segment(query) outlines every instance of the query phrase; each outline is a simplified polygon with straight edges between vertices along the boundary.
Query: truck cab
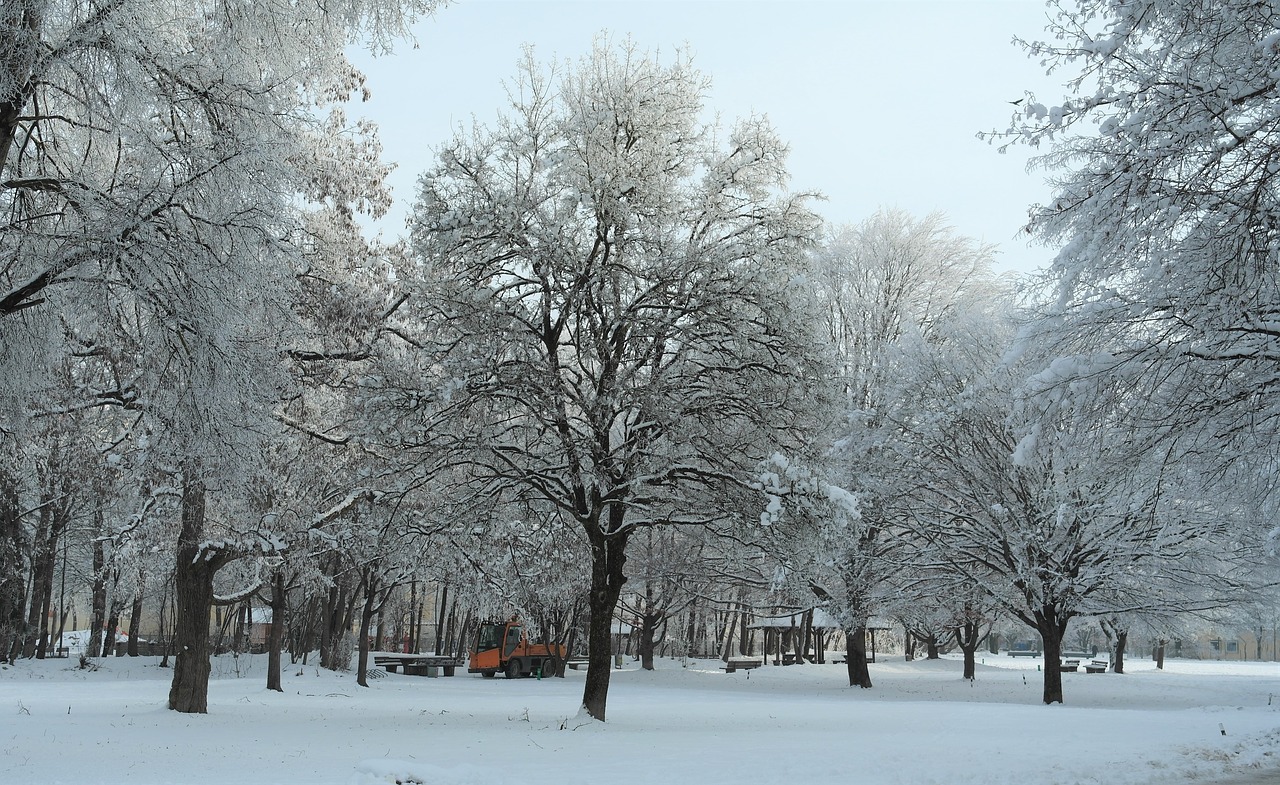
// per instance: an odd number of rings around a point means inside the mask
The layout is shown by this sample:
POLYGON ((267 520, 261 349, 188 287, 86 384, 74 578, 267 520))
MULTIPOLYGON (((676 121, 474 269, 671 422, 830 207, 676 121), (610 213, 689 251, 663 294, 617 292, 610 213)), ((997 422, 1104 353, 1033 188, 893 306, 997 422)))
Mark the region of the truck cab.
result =
POLYGON ((502 622, 485 622, 480 625, 470 655, 468 673, 481 673, 486 678, 494 677, 501 670, 509 679, 532 675, 555 675, 565 656, 564 646, 542 643, 529 643, 525 636, 523 625, 515 619, 502 622))

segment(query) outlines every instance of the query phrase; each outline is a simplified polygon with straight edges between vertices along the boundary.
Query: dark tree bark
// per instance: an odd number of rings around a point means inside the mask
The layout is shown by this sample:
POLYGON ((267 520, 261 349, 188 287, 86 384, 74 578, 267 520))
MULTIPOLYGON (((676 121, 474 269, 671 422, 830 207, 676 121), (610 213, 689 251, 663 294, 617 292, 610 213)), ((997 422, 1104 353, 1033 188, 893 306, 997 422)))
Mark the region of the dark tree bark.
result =
POLYGON ((1160 639, 1157 643, 1157 645, 1153 655, 1157 669, 1163 670, 1166 640, 1160 639))
MULTIPOLYGON (((377 620, 372 649, 376 651, 384 651, 388 637, 385 632, 385 602, 379 605, 375 620, 377 620)), ((393 649, 400 651, 400 646, 396 645, 393 649)))
POLYGON ((589 606, 588 633, 588 665, 583 694, 583 707, 591 717, 602 722, 606 720, 606 704, 611 671, 611 634, 613 614, 626 579, 624 572, 625 554, 628 532, 622 530, 622 511, 619 506, 609 507, 612 535, 605 535, 594 521, 585 522, 584 527, 591 546, 592 562, 592 576, 588 599, 589 606))
POLYGON ((357 685, 368 688, 367 673, 370 647, 369 636, 373 619, 378 612, 381 606, 376 599, 378 588, 378 580, 372 567, 365 567, 362 585, 364 593, 364 600, 360 620, 360 628, 358 646, 357 685))
POLYGON ((446 622, 449 615, 449 588, 448 583, 443 583, 440 588, 437 606, 434 650, 440 654, 450 644, 446 634, 446 622))
POLYGON ((168 702, 169 709, 184 713, 207 713, 208 680, 211 669, 209 646, 209 620, 214 601, 213 581, 216 573, 227 561, 226 553, 201 550, 205 525, 206 490, 202 480, 189 469, 183 480, 179 536, 175 569, 176 611, 175 636, 176 652, 173 677, 168 702))
POLYGON ((131 608, 128 633, 127 654, 131 657, 139 657, 139 648, 140 626, 143 609, 143 598, 144 582, 143 575, 139 572, 138 579, 138 585, 135 592, 131 608))
POLYGON ((1117 634, 1114 652, 1113 667, 1113 671, 1118 674, 1124 674, 1124 657, 1127 644, 1128 630, 1119 630, 1117 634))
POLYGON ((47 635, 49 604, 52 588, 57 536, 55 526, 53 506, 56 502, 44 496, 32 544, 30 577, 31 595, 24 627, 25 634, 22 649, 22 657, 43 659, 45 655, 45 639, 47 635))
MULTIPOLYGON (((0 8, 0 20, 6 29, 22 31, 14 40, 17 44, 5 64, 10 72, 5 75, 7 81, 16 88, 6 100, 0 101, 0 175, 4 172, 24 109, 33 94, 35 87, 32 80, 32 71, 41 47, 41 30, 43 20, 38 6, 13 3, 0 8)), ((0 319, 5 314, 0 311, 0 319)))
POLYGON ((639 613, 640 627, 638 631, 637 652, 640 656, 642 669, 652 671, 654 666, 655 647, 665 628, 665 613, 661 610, 655 608, 654 592, 651 585, 646 584, 644 606, 639 613))
POLYGON ((801 625, 800 644, 797 648, 797 664, 802 664, 811 659, 813 628, 813 610, 811 609, 803 613, 801 625))
POLYGON ((370 633, 374 617, 379 618, 396 585, 383 586, 377 573, 378 565, 374 564, 363 568, 360 589, 363 593, 363 601, 360 619, 360 636, 358 644, 357 685, 368 687, 367 676, 370 648, 370 633))
POLYGON ((854 627, 852 631, 846 630, 847 668, 850 686, 857 686, 867 690, 873 686, 869 674, 869 666, 866 649, 866 628, 864 623, 854 627))
MULTIPOLYGON (((320 626, 319 655, 321 667, 329 668, 331 664, 334 632, 337 623, 334 617, 339 613, 339 608, 342 601, 340 594, 342 587, 339 580, 335 577, 326 594, 321 607, 320 626)), ((331 570, 330 576, 334 577, 331 570)))
POLYGON ((953 631, 957 645, 963 651, 964 668, 963 679, 972 680, 976 678, 976 651, 982 640, 980 623, 973 621, 968 621, 953 631))
POLYGON ((736 607, 732 602, 724 612, 722 623, 717 625, 717 645, 719 649, 718 655, 721 660, 727 662, 733 652, 733 643, 735 632, 737 628, 736 607))
POLYGON ((286 628, 288 600, 288 594, 283 569, 277 569, 272 575, 269 607, 271 611, 271 624, 267 642, 268 662, 266 686, 268 690, 283 692, 281 675, 282 663, 282 651, 286 628))
POLYGON ((926 658, 929 660, 935 660, 940 659, 940 652, 937 634, 931 631, 923 638, 926 648, 927 653, 926 658))
POLYGON ((335 584, 330 590, 324 612, 320 653, 321 667, 331 670, 340 670, 349 666, 350 649, 342 650, 348 643, 345 633, 350 627, 350 623, 359 594, 350 585, 346 575, 334 575, 335 584))
POLYGON ((1128 630, 1119 619, 1104 618, 1099 621, 1100 626, 1107 638, 1112 650, 1112 663, 1113 671, 1118 674, 1124 674, 1124 655, 1127 644, 1128 630))
POLYGON ((463 658, 467 649, 477 633, 479 623, 473 611, 468 610, 465 615, 461 624, 456 627, 457 633, 454 639, 453 657, 459 661, 463 658))
MULTIPOLYGON (((95 537, 92 544, 92 556, 93 578, 91 606, 90 635, 84 654, 89 657, 100 656, 102 645, 102 636, 106 621, 107 581, 105 562, 105 545, 100 537, 95 537)), ((96 513, 97 523, 96 530, 101 534, 103 527, 102 514, 100 510, 96 513)))
POLYGON ((410 582, 409 626, 405 651, 419 654, 420 631, 422 622, 422 617, 417 588, 417 579, 410 582))
POLYGON ((170 658, 173 641, 173 636, 166 624, 168 618, 167 609, 170 603, 170 594, 172 587, 172 580, 167 578, 162 591, 162 599, 160 605, 158 628, 159 634, 162 640, 162 657, 159 667, 164 668, 170 667, 170 658))
POLYGON ((697 620, 698 614, 696 597, 690 604, 687 612, 685 630, 685 658, 693 658, 697 650, 696 640, 698 627, 697 620))
POLYGON ((111 657, 115 652, 119 626, 119 614, 118 610, 113 603, 109 613, 104 631, 103 648, 102 646, 101 657, 111 657))
POLYGON ((1043 645, 1044 669, 1043 700, 1044 704, 1063 703, 1062 675, 1061 666, 1062 640, 1071 616, 1054 605, 1045 605, 1035 613, 1036 628, 1042 637, 1043 645))
POLYGON ((290 619, 289 632, 291 663, 301 662, 305 665, 312 650, 318 648, 323 624, 323 601, 314 595, 306 598, 302 611, 290 619))
POLYGON ((39 617, 39 623, 36 629, 36 649, 35 654, 37 659, 44 659, 47 655, 50 638, 50 623, 53 607, 52 603, 58 534, 55 529, 51 529, 47 546, 47 550, 39 579, 41 599, 39 617))
POLYGON ((16 484, 10 475, 0 472, 0 661, 12 663, 16 660, 21 644, 23 625, 23 604, 26 592, 25 580, 22 565, 23 537, 16 484))

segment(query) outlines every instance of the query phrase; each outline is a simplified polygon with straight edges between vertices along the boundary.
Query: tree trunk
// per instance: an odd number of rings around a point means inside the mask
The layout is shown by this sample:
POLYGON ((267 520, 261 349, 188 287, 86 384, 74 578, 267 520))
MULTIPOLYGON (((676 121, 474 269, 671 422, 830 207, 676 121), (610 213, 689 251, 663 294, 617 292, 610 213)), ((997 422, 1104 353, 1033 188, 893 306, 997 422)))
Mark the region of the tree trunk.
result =
MULTIPOLYGON (((385 633, 385 602, 379 605, 376 617, 376 631, 373 632, 373 640, 372 649, 376 651, 383 651, 386 644, 387 636, 385 633)), ((395 650, 399 651, 401 649, 397 646, 395 650)))
POLYGON ((953 631, 956 643, 963 652, 964 666, 963 678, 973 681, 976 677, 976 650, 981 642, 980 633, 980 625, 975 622, 967 622, 953 631))
POLYGON ((332 670, 342 670, 350 666, 350 651, 347 636, 354 607, 360 595, 349 586, 345 576, 335 577, 336 584, 330 592, 325 614, 325 627, 321 645, 321 667, 332 670))
POLYGON ((859 624, 850 631, 846 630, 847 668, 850 686, 857 686, 867 690, 872 687, 869 671, 866 649, 866 629, 865 624, 859 624))
POLYGON ((916 637, 908 627, 904 627, 904 660, 910 662, 915 659, 916 649, 916 637))
POLYGON ((811 659, 813 627, 813 610, 811 609, 804 613, 802 617, 800 641, 797 650, 797 664, 802 664, 811 659))
POLYGON ((214 597, 213 580, 217 570, 226 562, 225 554, 204 552, 200 549, 204 534, 206 491, 202 481, 189 466, 183 481, 181 509, 181 524, 175 569, 176 610, 175 637, 176 652, 173 677, 168 702, 169 709, 185 713, 207 713, 208 680, 211 669, 209 650, 209 619, 214 597))
POLYGON ((691 659, 694 657, 697 650, 696 644, 697 630, 697 603, 695 598, 690 604, 687 612, 685 634, 685 657, 691 659))
POLYGON ((1124 656, 1127 643, 1128 630, 1118 630, 1117 632, 1113 663, 1113 671, 1118 674, 1124 674, 1124 656))
POLYGON ((360 628, 358 646, 357 685, 368 688, 367 674, 370 646, 370 632, 373 619, 382 606, 376 602, 377 588, 377 579, 373 574, 373 568, 366 567, 364 579, 362 583, 365 595, 360 620, 360 628))
POLYGON ((270 601, 271 617, 271 624, 267 641, 268 661, 266 686, 268 690, 283 692, 281 675, 283 642, 285 638, 288 598, 283 569, 277 569, 272 577, 270 601))
POLYGON ((9 473, 0 472, 0 661, 11 663, 16 660, 21 641, 23 606, 26 590, 22 567, 22 529, 16 485, 9 473))
POLYGON ((1166 641, 1162 639, 1158 641, 1154 654, 1157 669, 1163 670, 1166 641))
POLYGON ((461 624, 457 626, 457 635, 455 636, 453 654, 454 658, 459 660, 463 658, 471 641, 476 635, 479 622, 475 619, 473 611, 468 610, 465 615, 461 624))
POLYGON ((51 522, 50 500, 43 497, 37 526, 32 541, 30 576, 31 595, 27 606, 22 653, 23 658, 32 658, 37 656, 43 622, 42 617, 47 611, 47 596, 51 589, 51 571, 49 585, 46 585, 46 565, 52 561, 52 554, 48 546, 51 522))
POLYGON ((733 652, 733 644, 735 635, 737 628, 737 614, 736 605, 725 612, 725 618, 720 639, 720 657, 721 661, 727 662, 733 652))
POLYGON ((170 603, 170 590, 172 586, 172 580, 166 579, 162 593, 159 615, 158 631, 162 641, 162 657, 159 667, 167 669, 170 665, 169 660, 173 637, 166 625, 167 617, 166 611, 170 603))
POLYGON ((637 652, 640 658, 642 669, 650 671, 654 670, 654 663, 656 624, 657 620, 654 614, 643 612, 640 618, 641 625, 638 633, 637 652))
POLYGON ((419 646, 420 630, 422 621, 417 590, 417 582, 415 578, 410 585, 409 627, 404 648, 404 652, 419 653, 419 646))
POLYGON ((438 653, 445 651, 450 644, 447 634, 446 621, 449 611, 448 601, 449 597, 449 588, 448 583, 442 583, 440 587, 436 605, 437 609, 436 616, 434 651, 438 653))
POLYGON ((140 572, 131 608, 128 633, 127 654, 131 657, 139 656, 140 623, 143 610, 143 577, 140 572))
POLYGON ((321 667, 329 668, 332 655, 334 628, 336 624, 334 617, 338 612, 340 587, 336 579, 334 583, 330 586, 321 608, 319 655, 321 667))
POLYGON ((40 578, 42 599, 38 627, 36 631, 36 659, 44 659, 47 655, 50 633, 50 621, 52 614, 52 605, 53 587, 56 558, 56 534, 51 534, 48 547, 48 554, 40 578))
POLYGON ((592 557, 592 577, 589 595, 588 646, 588 665, 583 694, 583 709, 593 718, 602 722, 606 720, 606 704, 611 671, 611 639, 612 619, 626 577, 623 571, 628 533, 621 531, 622 507, 616 506, 610 509, 612 536, 603 535, 595 522, 588 522, 584 527, 591 545, 592 557))
POLYGON ((32 70, 41 47, 42 8, 38 5, 28 4, 7 4, 0 12, 0 19, 6 28, 14 31, 22 30, 22 34, 15 36, 5 63, 6 68, 5 79, 13 88, 0 103, 0 174, 4 174, 16 133, 16 128, 25 112, 25 108, 35 89, 32 77, 32 70))
POLYGON ((1043 644, 1044 670, 1043 700, 1044 704, 1063 703, 1061 661, 1062 641, 1070 616, 1061 613, 1056 606, 1045 606, 1036 614, 1037 628, 1042 638, 1043 644))
MULTIPOLYGON (((92 589, 90 635, 83 654, 89 657, 96 657, 100 655, 102 644, 102 635, 106 620, 106 604, 107 586, 105 560, 105 546, 100 537, 94 537, 92 547, 93 582, 92 589)), ((97 514, 97 531, 101 534, 104 526, 100 509, 97 514)))
POLYGON ((108 612, 107 620, 104 632, 103 646, 101 655, 103 658, 112 656, 115 652, 119 626, 119 613, 118 609, 113 601, 108 612))

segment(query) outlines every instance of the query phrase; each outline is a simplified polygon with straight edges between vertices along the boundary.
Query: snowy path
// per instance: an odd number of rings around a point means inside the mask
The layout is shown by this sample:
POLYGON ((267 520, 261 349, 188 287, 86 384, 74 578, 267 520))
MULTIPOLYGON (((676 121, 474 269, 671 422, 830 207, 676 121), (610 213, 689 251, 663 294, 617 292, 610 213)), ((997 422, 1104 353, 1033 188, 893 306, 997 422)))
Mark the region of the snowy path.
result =
POLYGON ((0 673, 0 783, 151 784, 175 783, 383 785, 410 776, 430 785, 620 785, 741 783, 801 775, 807 780, 847 781, 854 774, 859 785, 1136 785, 1223 782, 1254 767, 1280 764, 1280 699, 1280 667, 1273 664, 1174 663, 1163 673, 1135 663, 1131 674, 1078 675, 1067 680, 1067 706, 1040 706, 1034 663, 991 657, 974 684, 960 679, 957 661, 874 664, 875 690, 849 690, 840 666, 802 666, 726 674, 714 664, 659 660, 657 672, 614 671, 607 725, 576 718, 583 673, 546 681, 388 676, 361 690, 350 676, 294 666, 286 672, 284 694, 267 692, 261 660, 217 661, 208 716, 177 715, 164 709, 168 672, 141 658, 107 660, 101 670, 86 674, 62 662, 21 663, 0 673))

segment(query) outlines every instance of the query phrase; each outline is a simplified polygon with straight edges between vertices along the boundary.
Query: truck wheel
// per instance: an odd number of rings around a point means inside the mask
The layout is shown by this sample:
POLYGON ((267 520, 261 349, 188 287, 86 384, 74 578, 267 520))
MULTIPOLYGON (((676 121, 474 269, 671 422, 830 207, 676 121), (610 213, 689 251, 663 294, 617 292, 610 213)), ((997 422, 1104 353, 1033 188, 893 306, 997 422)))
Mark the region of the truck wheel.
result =
POLYGON ((543 660, 541 666, 541 674, 543 678, 548 678, 560 675, 559 674, 560 663, 558 657, 552 656, 543 660))
POLYGON ((505 673, 507 679, 514 679, 520 677, 521 673, 521 668, 519 660, 514 658, 508 661, 505 673))
POLYGON ((482 677, 487 679, 490 678, 494 678, 496 675, 496 670, 485 670, 481 672, 482 677))

